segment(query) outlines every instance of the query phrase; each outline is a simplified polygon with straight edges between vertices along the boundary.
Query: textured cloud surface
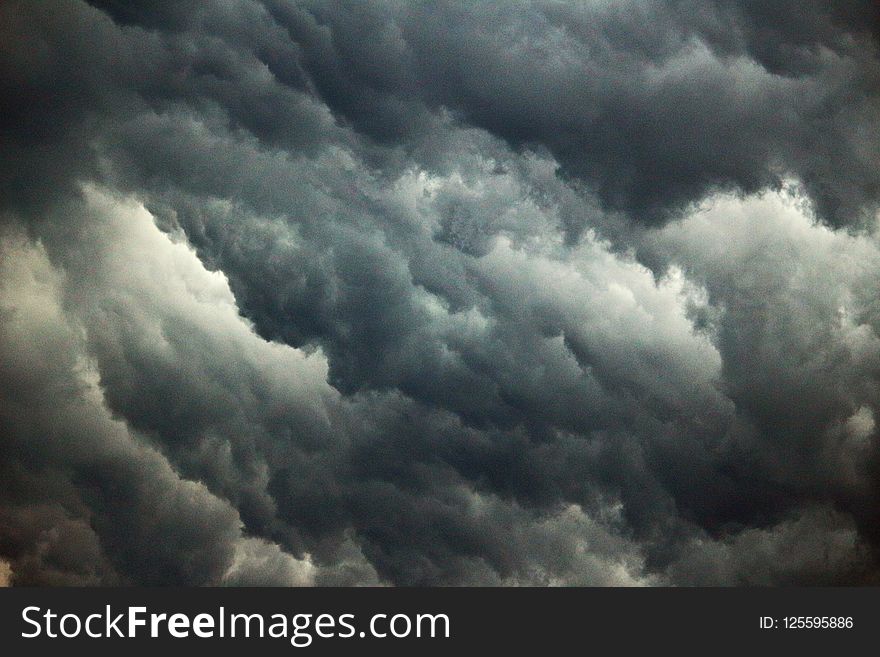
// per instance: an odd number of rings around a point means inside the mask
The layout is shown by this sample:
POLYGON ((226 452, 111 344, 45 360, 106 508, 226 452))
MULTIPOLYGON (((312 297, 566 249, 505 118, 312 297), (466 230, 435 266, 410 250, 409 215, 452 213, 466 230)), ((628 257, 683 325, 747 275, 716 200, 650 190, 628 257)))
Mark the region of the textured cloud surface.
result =
POLYGON ((124 2, 0 2, 0 580, 20 584, 848 584, 880 582, 880 237, 880 34, 874 2, 650 2, 124 2))

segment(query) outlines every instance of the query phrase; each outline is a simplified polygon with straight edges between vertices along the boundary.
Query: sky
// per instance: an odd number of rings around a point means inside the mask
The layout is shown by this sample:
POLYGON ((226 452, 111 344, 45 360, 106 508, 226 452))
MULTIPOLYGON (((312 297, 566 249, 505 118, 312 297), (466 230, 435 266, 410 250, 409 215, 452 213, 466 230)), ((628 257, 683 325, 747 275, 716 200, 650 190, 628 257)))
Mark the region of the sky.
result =
POLYGON ((29 1, 0 2, 0 583, 20 585, 847 585, 880 583, 880 25, 871 0, 463 1, 218 0, 209 2, 29 1))

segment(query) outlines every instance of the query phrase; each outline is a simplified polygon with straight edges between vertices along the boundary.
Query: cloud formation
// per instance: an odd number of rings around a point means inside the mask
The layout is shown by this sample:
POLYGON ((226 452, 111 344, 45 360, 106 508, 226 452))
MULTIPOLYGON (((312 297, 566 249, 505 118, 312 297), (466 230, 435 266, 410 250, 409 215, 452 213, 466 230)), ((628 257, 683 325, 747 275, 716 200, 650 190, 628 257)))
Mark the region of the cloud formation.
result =
POLYGON ((0 4, 0 468, 0 556, 21 584, 840 584, 877 582, 880 541, 877 430, 880 359, 878 204, 880 200, 880 47, 872 2, 810 3, 771 13, 759 2, 508 3, 300 2, 69 2, 0 4))

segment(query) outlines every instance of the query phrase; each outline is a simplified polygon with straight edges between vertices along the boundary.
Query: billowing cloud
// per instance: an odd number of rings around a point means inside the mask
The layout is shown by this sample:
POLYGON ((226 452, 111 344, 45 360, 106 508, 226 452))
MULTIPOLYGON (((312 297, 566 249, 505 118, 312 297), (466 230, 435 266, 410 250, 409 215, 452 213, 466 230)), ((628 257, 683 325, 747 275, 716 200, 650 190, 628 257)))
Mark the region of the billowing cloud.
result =
POLYGON ((0 152, 0 435, 0 554, 16 584, 740 584, 877 582, 880 515, 877 430, 880 353, 878 199, 880 59, 870 3, 799 3, 797 11, 769 14, 760 3, 403 3, 253 2, 132 4, 68 1, 53 6, 17 1, 0 5, 0 152))

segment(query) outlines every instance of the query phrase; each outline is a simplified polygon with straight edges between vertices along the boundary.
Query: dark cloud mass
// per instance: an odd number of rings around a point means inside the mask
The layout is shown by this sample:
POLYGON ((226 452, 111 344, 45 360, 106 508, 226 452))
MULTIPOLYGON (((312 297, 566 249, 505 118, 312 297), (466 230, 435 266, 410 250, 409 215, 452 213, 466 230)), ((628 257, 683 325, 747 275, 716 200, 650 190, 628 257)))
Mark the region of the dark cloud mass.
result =
POLYGON ((880 582, 880 303, 880 33, 875 2, 836 2, 443 2, 221 1, 143 2, 0 2, 0 580, 20 584, 576 584, 609 585, 863 584, 880 582))

